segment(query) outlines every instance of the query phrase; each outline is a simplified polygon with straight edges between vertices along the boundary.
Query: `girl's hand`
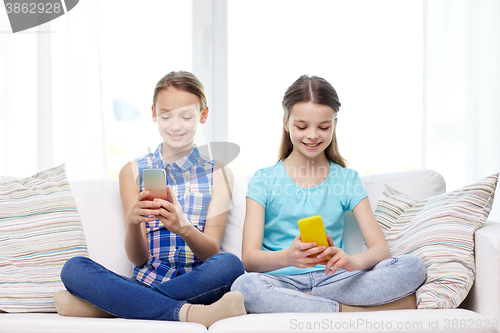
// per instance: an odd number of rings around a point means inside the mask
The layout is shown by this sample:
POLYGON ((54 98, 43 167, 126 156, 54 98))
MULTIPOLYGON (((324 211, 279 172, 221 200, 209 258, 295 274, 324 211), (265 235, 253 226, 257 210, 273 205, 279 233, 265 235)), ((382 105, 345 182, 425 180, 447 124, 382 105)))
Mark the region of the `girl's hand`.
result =
POLYGON ((337 247, 335 247, 332 238, 327 234, 327 240, 329 244, 328 248, 317 256, 320 264, 325 264, 325 274, 333 274, 339 269, 343 269, 347 271, 352 271, 357 269, 357 264, 353 257, 346 254, 344 251, 337 247), (326 259, 330 256, 330 259, 326 259))
POLYGON ((149 195, 149 191, 140 192, 136 200, 129 210, 127 216, 127 222, 131 224, 139 225, 145 222, 151 222, 156 220, 156 218, 154 215, 159 215, 161 204, 156 202, 145 200, 145 198, 149 195))
POLYGON ((191 224, 187 219, 178 200, 171 187, 167 184, 166 190, 169 198, 171 202, 160 199, 155 199, 154 202, 162 205, 157 216, 157 217, 163 224, 168 230, 172 232, 182 236, 182 227, 186 226, 191 224))
POLYGON ((324 252, 326 250, 325 246, 316 247, 316 243, 303 243, 300 234, 296 236, 296 237, 289 248, 287 249, 289 261, 289 266, 294 266, 300 268, 307 268, 312 267, 318 264, 320 260, 317 259, 314 255, 320 252, 324 252))

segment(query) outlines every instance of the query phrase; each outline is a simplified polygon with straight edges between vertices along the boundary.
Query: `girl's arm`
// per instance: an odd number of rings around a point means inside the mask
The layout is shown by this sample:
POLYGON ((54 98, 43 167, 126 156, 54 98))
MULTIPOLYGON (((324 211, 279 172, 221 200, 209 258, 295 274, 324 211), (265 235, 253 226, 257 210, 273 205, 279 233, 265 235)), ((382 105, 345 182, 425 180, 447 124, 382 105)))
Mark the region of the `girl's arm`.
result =
POLYGON ((125 165, 120 172, 119 177, 120 191, 120 195, 125 218, 126 228, 125 247, 127 255, 130 261, 137 266, 142 266, 148 259, 150 255, 147 242, 146 233, 146 228, 144 222, 151 222, 156 220, 156 218, 147 216, 159 214, 159 210, 160 204, 145 200, 145 197, 150 193, 146 191, 140 193, 140 188, 137 184, 136 180, 138 175, 138 168, 136 162, 134 161, 125 165))
POLYGON ((359 270, 363 270, 371 268, 381 261, 390 257, 391 253, 380 227, 374 216, 369 203, 368 196, 359 202, 353 210, 353 214, 358 224, 369 250, 362 253, 350 256, 339 248, 334 246, 330 236, 327 236, 330 246, 327 250, 318 255, 317 259, 324 260, 330 255, 332 256, 326 264, 325 273, 329 272, 333 274, 337 269, 344 269, 348 271, 359 270))
POLYGON ((234 182, 234 177, 230 168, 221 163, 217 162, 214 167, 213 190, 212 197, 208 209, 204 232, 200 231, 191 224, 186 218, 179 203, 177 201, 174 195, 168 195, 174 199, 172 203, 158 199, 154 200, 161 202, 164 209, 161 209, 161 215, 157 217, 162 221, 166 228, 182 237, 198 259, 204 261, 210 257, 220 252, 220 247, 225 230, 230 204, 232 190, 234 182))
POLYGON ((320 260, 307 256, 319 252, 314 243, 302 243, 299 234, 295 239, 290 247, 279 251, 266 251, 262 250, 262 245, 264 232, 265 212, 264 207, 253 199, 246 198, 246 213, 243 233, 242 256, 242 260, 246 271, 253 272, 267 272, 290 266, 302 268, 311 267, 315 266, 320 260))
POLYGON ((365 197, 353 210, 353 214, 358 224, 358 225, 368 247, 368 250, 362 253, 352 256, 355 257, 359 264, 358 269, 362 270, 371 268, 381 261, 391 257, 391 252, 380 227, 371 209, 368 197, 365 197))

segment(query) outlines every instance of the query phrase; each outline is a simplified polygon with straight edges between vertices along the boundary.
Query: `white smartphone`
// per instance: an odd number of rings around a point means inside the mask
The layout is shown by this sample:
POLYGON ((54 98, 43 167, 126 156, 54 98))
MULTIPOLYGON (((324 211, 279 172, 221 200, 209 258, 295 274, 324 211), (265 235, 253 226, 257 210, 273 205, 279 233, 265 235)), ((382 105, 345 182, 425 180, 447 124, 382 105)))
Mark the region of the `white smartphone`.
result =
POLYGON ((146 191, 146 190, 150 192, 146 199, 151 201, 156 198, 160 198, 168 201, 168 195, 166 191, 166 175, 164 169, 144 169, 142 173, 143 181, 143 190, 146 191))

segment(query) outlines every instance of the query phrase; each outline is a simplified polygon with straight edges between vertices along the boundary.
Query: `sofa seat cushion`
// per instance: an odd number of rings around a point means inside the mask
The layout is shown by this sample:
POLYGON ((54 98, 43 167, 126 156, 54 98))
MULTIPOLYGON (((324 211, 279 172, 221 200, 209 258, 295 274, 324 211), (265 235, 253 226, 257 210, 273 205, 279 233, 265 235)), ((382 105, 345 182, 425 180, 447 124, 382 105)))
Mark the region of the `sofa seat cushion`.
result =
POLYGON ((39 333, 65 333, 69 332, 86 333, 99 333, 103 332, 112 333, 162 332, 190 333, 207 332, 206 327, 200 324, 194 323, 186 323, 166 321, 139 320, 116 318, 96 318, 66 317, 51 313, 41 314, 4 314, 0 313, 0 332, 39 333))
POLYGON ((83 229, 69 183, 66 177, 65 164, 24 179, 12 180, 0 184, 0 310, 8 312, 56 312, 52 296, 55 292, 64 288, 59 276, 63 265, 72 256, 88 256, 83 229))
POLYGON ((400 310, 365 312, 335 313, 289 313, 255 314, 224 319, 213 324, 208 331, 212 333, 247 333, 254 332, 264 333, 287 332, 334 332, 338 333, 351 332, 377 333, 384 332, 435 332, 451 332, 455 333, 466 332, 480 333, 485 332, 497 332, 498 322, 484 317, 472 311, 463 309, 437 309, 433 310, 400 310))

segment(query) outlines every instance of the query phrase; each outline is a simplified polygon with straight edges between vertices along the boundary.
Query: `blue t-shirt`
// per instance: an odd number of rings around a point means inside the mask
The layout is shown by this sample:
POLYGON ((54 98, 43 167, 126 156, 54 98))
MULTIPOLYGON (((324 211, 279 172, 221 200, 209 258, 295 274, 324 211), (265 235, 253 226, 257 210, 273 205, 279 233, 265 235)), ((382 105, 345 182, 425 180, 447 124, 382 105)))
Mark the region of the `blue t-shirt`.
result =
MULTIPOLYGON (((266 251, 276 251, 288 248, 299 233, 298 224, 299 219, 320 214, 322 218, 326 231, 332 238, 334 245, 343 249, 344 245, 342 240, 345 212, 353 209, 367 194, 358 174, 355 170, 344 168, 330 161, 330 168, 328 177, 318 186, 311 188, 303 188, 294 183, 288 174, 281 160, 277 165, 258 170, 251 179, 248 186, 247 197, 253 199, 265 208, 265 219, 262 249, 266 251)), ((314 267, 304 269, 293 267, 288 267, 273 271, 268 273, 285 275, 298 274, 325 269, 325 265, 318 265, 314 267)))

